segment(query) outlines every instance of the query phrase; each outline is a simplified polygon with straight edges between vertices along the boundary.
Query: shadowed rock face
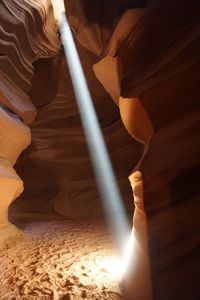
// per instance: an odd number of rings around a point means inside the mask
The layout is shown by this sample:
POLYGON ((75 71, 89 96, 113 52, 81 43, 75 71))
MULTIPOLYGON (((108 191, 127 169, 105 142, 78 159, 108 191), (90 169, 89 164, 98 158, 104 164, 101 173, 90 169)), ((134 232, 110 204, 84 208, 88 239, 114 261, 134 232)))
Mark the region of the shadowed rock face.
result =
POLYGON ((109 41, 110 36, 121 14, 126 10, 130 8, 143 8, 149 0, 115 0, 105 1, 97 0, 90 2, 86 0, 80 0, 76 1, 70 0, 64 0, 65 4, 66 12, 70 26, 80 44, 93 53, 97 55, 100 55, 106 46, 109 41))
MULTIPOLYGON (((84 215, 98 215, 102 213, 101 203, 98 193, 83 131, 66 64, 64 56, 51 61, 39 61, 36 65, 36 71, 31 94, 35 103, 47 103, 51 98, 52 102, 39 108, 37 118, 31 126, 32 138, 32 145, 24 154, 19 162, 18 169, 20 174, 24 179, 26 188, 21 198, 16 205, 24 211, 51 211, 53 208, 60 214, 72 217, 76 217, 84 215), (49 91, 49 85, 54 93, 49 91), (57 73, 55 77, 55 69, 57 73)), ((127 208, 132 210, 132 202, 129 198, 130 192, 127 176, 131 171, 138 159, 141 153, 141 146, 130 137, 127 133, 121 122, 117 107, 116 107, 94 76, 92 70, 92 65, 95 59, 93 55, 83 48, 78 45, 79 52, 85 71, 92 96, 98 116, 106 141, 110 154, 127 208)))

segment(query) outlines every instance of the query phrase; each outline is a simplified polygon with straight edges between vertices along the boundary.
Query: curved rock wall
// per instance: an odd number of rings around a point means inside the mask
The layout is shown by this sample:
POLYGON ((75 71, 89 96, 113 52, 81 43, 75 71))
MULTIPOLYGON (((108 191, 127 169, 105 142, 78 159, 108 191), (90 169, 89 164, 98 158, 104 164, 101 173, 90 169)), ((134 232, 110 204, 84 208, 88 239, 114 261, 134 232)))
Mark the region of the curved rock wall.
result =
POLYGON ((23 192, 23 182, 17 175, 13 167, 22 151, 30 144, 31 139, 30 128, 26 125, 33 121, 36 115, 36 109, 29 96, 30 91, 34 74, 34 68, 33 63, 40 58, 48 58, 55 55, 59 51, 60 43, 58 37, 58 31, 55 23, 51 1, 37 1, 33 0, 29 1, 9 1, 1 1, 0 6, 0 102, 0 156, 1 160, 0 165, 0 198, 1 196, 0 223, 1 227, 9 226, 7 213, 9 204, 23 192))
POLYGON ((36 112, 28 94, 31 88, 31 83, 34 72, 33 62, 40 58, 50 57, 56 54, 60 46, 57 30, 54 19, 52 6, 50 1, 38 1, 34 0, 28 1, 3 0, 0 4, 0 20, 1 24, 0 31, 0 77, 1 81, 0 86, 0 104, 5 106, 21 117, 26 123, 30 123, 34 118, 36 112))
MULTIPOLYGON (((52 208, 61 215, 73 217, 101 215, 102 211, 101 201, 100 201, 83 131, 66 64, 65 56, 59 58, 46 61, 38 61, 36 65, 36 71, 31 92, 31 95, 35 103, 48 102, 51 97, 52 102, 39 108, 37 118, 31 126, 32 136, 32 145, 24 154, 19 163, 19 171, 25 182, 25 191, 18 203, 16 201, 16 208, 22 212, 51 212, 52 208), (51 86, 52 90, 50 94, 46 86, 51 86)), ((131 191, 127 176, 131 171, 139 157, 141 149, 139 144, 134 141, 128 134, 122 124, 120 118, 117 108, 103 89, 96 79, 92 71, 92 64, 94 63, 95 57, 81 46, 77 44, 79 53, 85 72, 94 103, 103 132, 116 173, 118 182, 123 193, 125 204, 128 209, 134 209, 130 199, 131 191)))
MULTIPOLYGON (((2 25, 1 29, 0 58, 1 93, 0 104, 15 113, 27 124, 31 123, 36 115, 36 107, 39 111, 36 121, 31 125, 32 143, 30 147, 20 158, 16 167, 25 184, 25 190, 18 202, 14 203, 13 209, 22 212, 48 212, 54 209, 57 213, 67 216, 94 215, 99 214, 102 210, 82 128, 64 57, 57 53, 60 46, 50 1, 10 1, 1 1, 0 17, 2 25)), ((81 46, 77 45, 99 118, 107 143, 121 189, 125 198, 130 192, 127 176, 140 154, 140 148, 127 134, 121 123, 117 109, 95 78, 92 72, 92 65, 96 58, 81 46), (129 165, 129 161, 133 161, 133 165, 129 165)), ((127 207, 132 208, 131 202, 127 201, 127 207)), ((84 40, 84 31, 80 35, 84 40)))

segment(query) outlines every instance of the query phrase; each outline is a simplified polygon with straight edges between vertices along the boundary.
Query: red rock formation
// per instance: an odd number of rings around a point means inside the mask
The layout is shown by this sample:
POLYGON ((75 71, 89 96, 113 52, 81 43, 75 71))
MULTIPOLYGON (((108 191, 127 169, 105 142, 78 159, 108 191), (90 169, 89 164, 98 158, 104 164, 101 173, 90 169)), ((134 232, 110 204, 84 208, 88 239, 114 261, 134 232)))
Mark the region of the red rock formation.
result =
MULTIPOLYGON (((83 131, 66 64, 64 56, 62 57, 56 72, 57 76, 54 75, 55 69, 53 62, 43 62, 39 61, 36 67, 36 75, 31 93, 34 98, 34 102, 41 103, 41 101, 46 102, 51 98, 54 100, 51 103, 38 109, 38 113, 37 118, 31 126, 32 136, 32 145, 25 154, 26 159, 21 160, 19 167, 19 171, 25 182, 26 188, 22 197, 17 206, 22 211, 31 212, 34 206, 34 211, 52 211, 52 205, 59 214, 72 217, 87 215, 93 216, 102 214, 102 206, 99 197, 83 131), (44 82, 51 82, 51 86, 53 90, 51 94, 48 89, 43 89, 40 82, 44 82), (55 85, 55 76, 59 80, 55 85), (48 73, 45 72, 48 67, 48 73)), ((92 71, 92 65, 95 61, 95 57, 79 45, 78 47, 80 56, 83 63, 90 89, 109 151, 124 198, 126 206, 132 210, 132 204, 129 197, 131 192, 129 186, 127 175, 132 170, 132 165, 129 161, 136 163, 141 152, 140 145, 129 137, 122 124, 116 107, 105 93, 103 89, 96 79, 92 71), (124 157, 121 161, 122 152, 124 157)))
POLYGON ((34 71, 33 62, 42 57, 49 57, 56 54, 59 48, 59 44, 57 30, 55 26, 52 7, 50 2, 46 1, 1 1, 0 7, 1 31, 1 36, 0 40, 1 46, 0 66, 1 74, 1 103, 19 115, 25 122, 29 123, 32 121, 35 114, 35 110, 27 94, 30 90, 34 71))
POLYGON ((59 44, 57 30, 55 24, 51 3, 47 1, 1 1, 0 6, 1 33, 0 40, 0 141, 0 158, 1 156, 0 181, 0 193, 2 200, 0 222, 2 226, 7 225, 7 212, 9 204, 17 197, 19 196, 23 189, 23 185, 21 180, 17 175, 12 167, 21 153, 30 143, 31 139, 30 134, 30 129, 26 126, 34 119, 36 114, 36 110, 30 99, 28 94, 30 90, 34 71, 33 62, 42 57, 49 57, 56 54, 59 48, 59 44))
MULTIPOLYGON (((142 171, 144 179, 144 213, 143 218, 146 223, 146 232, 142 232, 142 219, 137 223, 138 241, 146 254, 150 259, 153 290, 153 298, 158 299, 183 299, 198 299, 198 285, 196 281, 187 283, 187 272, 193 272, 198 279, 199 270, 193 264, 194 259, 198 260, 197 247, 200 239, 197 235, 200 225, 197 221, 198 204, 195 197, 188 194, 188 190, 193 188, 197 196, 199 192, 194 172, 191 175, 190 187, 179 187, 171 192, 173 186, 192 171, 199 168, 199 136, 198 132, 200 116, 200 109, 199 100, 200 96, 199 81, 200 61, 199 47, 200 29, 199 25, 200 5, 198 1, 173 1, 173 3, 165 3, 151 0, 145 9, 134 9, 126 11, 119 20, 106 47, 99 60, 94 66, 94 70, 98 78, 113 99, 119 106, 123 122, 126 128, 133 137, 145 145, 143 157, 134 169, 142 171), (189 209, 194 216, 194 223, 184 219, 189 209), (143 248, 142 239, 147 234, 150 248, 143 248), (184 284, 185 288, 178 283, 174 283, 169 277, 176 277, 175 273, 184 284), (188 262, 184 264, 180 262, 184 257, 188 257, 188 262), (158 142, 157 136, 162 136, 163 140, 158 142), (186 146, 188 140, 191 144, 189 150, 186 146), (184 240, 189 242, 188 246, 183 246, 184 240), (172 228, 178 222, 178 228, 172 228), (168 142, 164 142, 165 138, 169 138, 168 142), (190 231, 190 237, 185 233, 190 231), (177 205, 176 200, 182 201, 177 205), (186 137, 183 143, 182 136, 186 137), (166 154, 165 149, 170 149, 166 154), (155 159, 150 159, 152 154, 155 159), (182 192, 177 191, 181 188, 182 192)), ((150 293, 144 294, 142 288, 137 293, 138 299, 151 299, 150 293)), ((133 176, 133 186, 135 185, 133 176)))
MULTIPOLYGON (((198 210, 197 198, 199 194, 195 177, 194 171, 199 165, 199 136, 198 132, 200 118, 199 101, 200 95, 199 82, 200 60, 199 41, 200 33, 199 22, 200 4, 194 1, 176 1, 165 6, 162 2, 152 1, 142 13, 135 10, 125 13, 115 30, 104 57, 94 68, 95 72, 116 102, 120 95, 126 98, 123 102, 119 102, 122 118, 127 129, 133 137, 147 145, 152 137, 150 145, 145 151, 146 157, 136 168, 142 171, 144 188, 144 217, 135 224, 139 244, 150 260, 153 292, 153 299, 198 299, 198 282, 194 279, 199 277, 199 268, 193 264, 200 259, 197 253, 199 241, 198 232, 200 224, 197 220, 198 210), (141 114, 133 101, 139 101, 138 96, 152 123, 146 127, 148 129, 153 125, 156 135, 144 138, 148 131, 139 123, 141 114), (176 183, 185 177, 191 177, 192 186, 180 186, 176 188, 176 183), (148 237, 149 248, 144 248, 142 241, 146 233, 148 237), (115 89, 107 77, 107 74, 115 78, 115 89), (187 281, 187 272, 193 275, 194 281, 187 281), (194 196, 188 192, 192 187, 196 190, 194 196), (142 232, 143 222, 146 222, 146 231, 142 232), (188 214, 193 215, 193 221, 189 221, 188 214), (166 12, 162 17, 163 8, 166 12), (175 277, 181 282, 175 282, 175 277), (187 148, 188 141, 191 147, 187 148), (188 261, 183 262, 184 258, 188 261)), ((142 287, 137 294, 140 299, 151 299, 150 292, 145 295, 142 287)), ((131 289, 129 298, 131 299, 135 291, 131 289)), ((145 268, 144 263, 141 259, 141 268, 145 268)), ((135 217, 137 213, 137 202, 136 208, 135 217)))

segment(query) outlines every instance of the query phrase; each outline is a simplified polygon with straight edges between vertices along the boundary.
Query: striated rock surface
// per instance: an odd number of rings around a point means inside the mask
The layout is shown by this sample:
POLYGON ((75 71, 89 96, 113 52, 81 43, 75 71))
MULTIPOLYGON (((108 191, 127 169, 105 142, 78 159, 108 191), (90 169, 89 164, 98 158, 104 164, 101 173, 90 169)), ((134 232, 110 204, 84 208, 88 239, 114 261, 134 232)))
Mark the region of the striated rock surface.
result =
MULTIPOLYGON (((19 171, 25 182, 25 190, 23 195, 16 205, 22 212, 40 211, 47 212, 53 209, 61 215, 72 217, 76 217, 88 215, 97 215, 102 214, 102 206, 99 197, 88 151, 71 83, 66 64, 65 57, 57 58, 57 66, 55 69, 55 60, 49 61, 38 61, 36 68, 36 72, 31 93, 35 103, 48 102, 48 99, 52 98, 53 102, 38 109, 38 114, 35 122, 31 125, 32 139, 32 146, 27 150, 19 163, 19 171), (49 92, 49 85, 51 86, 52 92, 49 92)), ((83 64, 98 116, 106 141, 120 187, 123 194, 126 207, 132 210, 132 203, 128 196, 131 191, 127 178, 127 174, 131 172, 133 166, 137 161, 141 151, 140 145, 130 138, 122 124, 118 111, 115 105, 105 93, 105 92, 96 79, 92 71, 92 67, 95 57, 78 44, 79 53, 83 64), (128 163, 132 161, 133 165, 128 163)))
MULTIPOLYGON (((93 172, 91 166, 86 144, 79 117, 64 57, 56 54, 60 46, 52 8, 50 1, 1 1, 1 19, 2 23, 1 32, 1 54, 0 59, 1 93, 0 104, 15 113, 27 124, 31 123, 36 115, 36 108, 38 108, 38 117, 31 127, 32 143, 30 149, 20 158, 18 172, 25 182, 25 194, 21 197, 25 200, 19 201, 19 209, 25 212, 40 211, 45 212, 54 209, 57 213, 67 216, 75 216, 97 214, 101 213, 101 203, 99 199, 93 172)), ((80 53, 101 125, 103 129, 122 190, 125 197, 129 191, 128 182, 125 175, 130 172, 132 167, 119 160, 122 151, 126 161, 132 158, 136 162, 140 153, 140 146, 130 139, 122 126, 117 110, 97 81, 92 73, 92 66, 96 57, 79 46, 80 53)), ((114 16, 109 26, 110 31, 114 20, 114 16)), ((67 10, 71 17, 74 11, 67 10)), ((121 10, 118 6, 115 16, 121 10)), ((126 205, 132 209, 131 202, 126 205)), ((80 33, 84 41, 84 34, 80 33)))
MULTIPOLYGON (((127 111, 119 104, 123 121, 130 134, 138 140, 144 137, 144 126, 138 126, 140 119, 136 113, 136 101, 140 100, 150 119, 154 128, 155 132, 145 151, 146 156, 137 167, 142 173, 144 190, 140 200, 144 200, 144 208, 138 208, 137 197, 134 195, 136 209, 134 215, 134 228, 138 235, 137 238, 145 257, 149 257, 153 292, 153 299, 199 299, 199 293, 198 279, 199 275, 199 231, 200 227, 199 214, 199 196, 200 136, 199 132, 200 120, 200 94, 199 81, 200 61, 199 49, 200 31, 199 23, 200 4, 195 1, 176 1, 165 4, 161 1, 151 1, 142 13, 135 10, 125 12, 114 30, 110 43, 100 60, 94 67, 96 74, 116 103, 119 96, 123 96, 127 111), (143 242, 146 232, 148 237, 148 248, 144 247, 143 242), (111 83, 111 78, 115 78, 114 87, 111 83), (140 221, 137 215, 140 210, 140 221), (143 232, 144 223, 147 229, 143 232), (133 114, 129 114, 132 106, 133 114)), ((138 299, 151 299, 150 291, 146 296, 138 283, 129 296, 130 300, 138 287, 138 299)), ((143 286, 148 285, 149 279, 147 270, 143 277, 143 286)), ((145 260, 141 260, 140 265, 141 269, 145 270, 145 260)), ((134 177, 130 177, 134 186, 137 182, 134 177)), ((130 287, 134 285, 135 281, 133 275, 130 287)), ((138 277, 142 273, 138 272, 138 277)))
POLYGON ((149 250, 149 254, 151 266, 154 299, 193 299, 195 300, 199 298, 199 288, 198 279, 200 275, 199 266, 200 259, 199 252, 199 236, 200 222, 199 215, 200 211, 199 202, 200 192, 199 181, 200 163, 199 159, 200 147, 200 109, 178 120, 174 121, 157 133, 153 140, 148 153, 141 167, 142 174, 143 173, 145 208, 147 219, 149 250))
MULTIPOLYGON (((128 108, 121 113, 125 126, 134 139, 143 140, 145 135, 144 126, 139 126, 141 114, 136 107, 136 100, 141 102, 154 128, 154 133, 148 143, 142 141, 145 146, 144 157, 136 167, 142 172, 144 189, 140 200, 144 200, 144 211, 140 210, 144 215, 137 225, 138 241, 145 254, 150 260, 151 277, 154 299, 199 299, 199 293, 198 281, 199 275, 199 230, 200 226, 199 217, 199 168, 200 162, 199 155, 200 93, 199 84, 200 56, 199 52, 200 29, 199 25, 200 5, 198 1, 181 1, 165 2, 158 0, 150 0, 145 9, 134 9, 126 11, 120 16, 112 32, 108 45, 101 54, 100 58, 94 66, 94 71, 104 87, 119 106, 121 112, 122 107, 118 101, 120 96, 124 99, 123 104, 128 107, 124 102, 132 101, 132 116, 128 108), (149 245, 147 249, 142 242, 144 238, 143 223, 145 221, 149 245)), ((76 12, 76 17, 79 21, 75 34, 78 40, 91 51, 95 41, 83 43, 80 38, 82 32, 84 38, 84 31, 93 26, 93 32, 97 27, 95 38, 100 37, 98 24, 104 24, 89 10, 85 9, 84 13, 76 12), (84 27, 84 18, 88 14, 88 22, 84 27)), ((137 295, 138 299, 150 299, 150 294, 145 296, 141 287, 137 295)), ((94 1, 93 6, 97 8, 99 1, 94 1)), ((83 11, 86 6, 84 1, 81 1, 83 11)), ((134 219, 137 219, 137 204, 134 219)), ((136 184, 133 177, 132 186, 136 184)), ((103 45, 96 41, 96 45, 103 45)))
POLYGON ((59 46, 58 34, 54 19, 52 6, 50 1, 1 1, 0 6, 0 20, 1 24, 0 31, 0 159, 0 199, 1 197, 0 221, 1 227, 11 228, 8 222, 8 208, 11 202, 20 195, 23 190, 23 182, 16 173, 13 167, 22 151, 30 144, 31 140, 30 128, 26 125, 33 121, 36 115, 36 109, 30 99, 29 94, 32 83, 31 83, 34 73, 33 63, 40 58, 53 56, 58 52, 59 46))
POLYGON ((33 62, 40 58, 49 57, 55 55, 58 51, 60 43, 59 43, 57 30, 54 19, 52 6, 50 1, 38 1, 34 0, 28 1, 13 1, 9 0, 0 2, 0 20, 1 24, 0 31, 0 77, 1 81, 0 86, 0 104, 2 104, 20 116, 26 123, 30 123, 35 117, 36 111, 28 95, 31 87, 31 82, 34 72, 33 62))

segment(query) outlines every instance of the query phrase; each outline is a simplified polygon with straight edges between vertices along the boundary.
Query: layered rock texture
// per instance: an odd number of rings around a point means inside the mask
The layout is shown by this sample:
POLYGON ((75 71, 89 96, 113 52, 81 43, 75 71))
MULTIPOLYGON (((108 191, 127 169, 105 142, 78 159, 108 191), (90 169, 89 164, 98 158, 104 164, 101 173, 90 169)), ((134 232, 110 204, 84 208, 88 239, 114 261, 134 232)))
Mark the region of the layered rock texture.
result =
POLYGON ((33 62, 42 57, 49 57, 56 54, 59 48, 59 44, 57 30, 56 30, 52 7, 50 1, 1 1, 0 7, 1 17, 1 55, 0 59, 1 79, 1 103, 9 108, 21 117, 26 123, 30 123, 33 119, 35 110, 28 95, 27 94, 30 90, 34 71, 33 62))
POLYGON ((47 1, 1 1, 0 6, 0 19, 1 23, 0 32, 1 32, 0 39, 0 148, 1 166, 0 170, 1 184, 0 195, 2 199, 0 222, 1 226, 7 225, 7 212, 9 204, 23 191, 23 185, 22 181, 17 175, 12 167, 16 162, 22 151, 30 144, 31 138, 30 130, 27 125, 32 122, 36 114, 36 108, 30 99, 29 94, 31 87, 31 81, 33 78, 34 70, 33 63, 40 58, 49 57, 54 55, 58 52, 59 46, 58 34, 56 28, 51 3, 47 1))
MULTIPOLYGON (((122 119, 125 126, 132 137, 144 145, 143 157, 135 167, 135 171, 140 171, 142 175, 139 180, 136 172, 131 175, 130 180, 133 187, 136 210, 134 218, 135 233, 143 253, 148 259, 140 259, 141 265, 138 272, 144 274, 143 286, 148 286, 149 278, 149 272, 148 265, 150 260, 150 268, 152 288, 152 296, 150 285, 147 290, 140 288, 137 294, 135 285, 131 292, 130 299, 133 295, 141 299, 178 299, 198 299, 199 295, 198 284, 196 280, 199 276, 199 267, 193 263, 199 261, 198 251, 200 222, 198 217, 199 211, 199 189, 198 182, 200 145, 199 141, 200 103, 199 75, 200 67, 199 43, 200 35, 200 6, 198 1, 175 1, 171 3, 164 3, 160 1, 148 1, 143 9, 143 1, 136 7, 133 2, 129 4, 119 17, 105 45, 104 22, 98 19, 99 3, 95 1, 93 10, 94 14, 89 12, 84 1, 78 2, 82 8, 81 12, 72 8, 72 17, 69 10, 69 20, 77 38, 88 50, 101 55, 94 65, 94 72, 104 87, 113 99, 119 106, 122 119), (187 282, 187 273, 194 274, 183 289, 182 283, 187 282), (178 278, 178 282, 174 282, 174 278, 178 278), (148 247, 144 238, 147 237, 148 247), (87 40, 87 45, 83 42, 87 40)), ((115 6, 110 3, 114 15, 120 6, 118 2, 115 6)), ((107 22, 107 30, 110 28, 107 22)))
MULTIPOLYGON (((51 99, 52 102, 38 109, 38 113, 37 118, 31 126, 32 138, 32 145, 24 154, 19 162, 18 171, 20 175, 24 180, 26 188, 22 197, 13 209, 20 210, 22 212, 42 212, 46 213, 55 211, 62 215, 70 217, 74 217, 102 215, 102 205, 100 200, 82 127, 66 64, 65 57, 63 56, 51 61, 39 61, 36 65, 36 71, 31 92, 31 96, 37 104, 43 101, 46 103, 51 99), (51 87, 51 92, 49 89, 49 84, 51 87)), ((114 167, 118 182, 125 200, 124 202, 128 210, 133 210, 132 202, 129 197, 131 191, 127 177, 131 171, 133 166, 139 158, 141 153, 141 148, 139 144, 129 137, 122 123, 117 109, 96 79, 92 71, 92 65, 95 61, 95 57, 79 45, 77 45, 81 59, 83 63, 88 82, 98 116, 114 167), (133 160, 133 165, 128 163, 133 160), (120 159, 123 152, 123 160, 120 159)))
MULTIPOLYGON (((133 262, 127 275, 127 295, 128 299, 150 300, 199 299, 199 235, 200 223, 199 219, 200 123, 200 45, 200 2, 195 0, 177 0, 170 3, 159 0, 141 1, 80 1, 65 1, 66 13, 74 35, 99 119, 122 193, 127 210, 132 210, 132 197, 127 178, 130 173, 129 179, 133 190, 135 209, 133 221, 136 240, 137 265, 133 262)), ((0 8, 1 31, 0 42, 0 77, 1 81, 0 98, 1 109, 0 120, 0 168, 1 192, 5 182, 9 184, 9 199, 4 198, 8 205, 23 189, 21 180, 12 168, 19 155, 30 142, 30 131, 27 125, 35 118, 37 106, 38 114, 31 126, 32 144, 23 154, 18 161, 17 168, 18 173, 25 183, 25 190, 19 201, 15 202, 11 209, 11 214, 44 213, 55 213, 72 218, 102 215, 102 209, 78 112, 63 52, 58 52, 60 45, 52 8, 49 1, 1 1, 0 8)), ((7 206, 1 215, 6 216, 7 206)))

